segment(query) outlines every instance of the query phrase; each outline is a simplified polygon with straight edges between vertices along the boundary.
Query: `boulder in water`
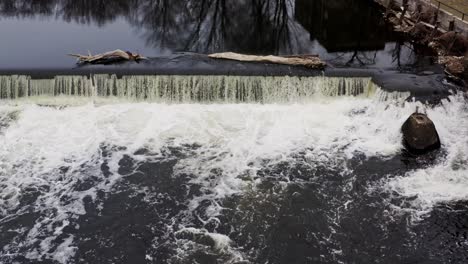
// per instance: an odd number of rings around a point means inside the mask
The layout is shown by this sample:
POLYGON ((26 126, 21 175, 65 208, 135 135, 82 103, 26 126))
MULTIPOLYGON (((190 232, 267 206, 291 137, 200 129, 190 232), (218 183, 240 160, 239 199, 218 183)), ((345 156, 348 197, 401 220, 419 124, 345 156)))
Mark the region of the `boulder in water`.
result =
POLYGON ((427 115, 420 113, 415 112, 405 122, 402 127, 403 139, 403 143, 406 148, 410 153, 417 154, 424 154, 433 150, 437 149, 441 147, 439 136, 435 127, 434 123, 429 119, 427 115))

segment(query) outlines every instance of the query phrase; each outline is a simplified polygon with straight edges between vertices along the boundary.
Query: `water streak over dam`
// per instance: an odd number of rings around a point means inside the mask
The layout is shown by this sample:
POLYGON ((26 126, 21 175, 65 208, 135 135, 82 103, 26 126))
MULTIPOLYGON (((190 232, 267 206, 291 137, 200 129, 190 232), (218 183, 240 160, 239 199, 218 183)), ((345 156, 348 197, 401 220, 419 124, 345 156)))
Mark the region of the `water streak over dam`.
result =
POLYGON ((209 102, 218 103, 247 103, 251 102, 272 103, 300 102, 309 100, 318 96, 358 96, 367 98, 374 96, 377 92, 382 101, 391 98, 407 98, 410 94, 406 92, 387 93, 383 91, 368 78, 322 77, 273 77, 251 76, 174 76, 170 75, 162 76, 125 76, 118 78, 114 75, 70 76, 58 76, 52 79, 34 79, 28 76, 17 75, 0 76, 0 99, 16 99, 24 97, 45 96, 56 96, 60 95, 86 97, 114 97, 140 101, 179 103, 209 102))

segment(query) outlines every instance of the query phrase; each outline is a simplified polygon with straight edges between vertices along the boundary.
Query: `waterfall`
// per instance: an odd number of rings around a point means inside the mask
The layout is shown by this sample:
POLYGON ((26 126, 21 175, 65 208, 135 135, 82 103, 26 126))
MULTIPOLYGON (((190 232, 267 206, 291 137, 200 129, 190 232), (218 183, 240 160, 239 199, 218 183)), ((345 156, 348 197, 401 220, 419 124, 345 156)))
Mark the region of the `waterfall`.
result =
POLYGON ((309 100, 318 96, 358 96, 367 98, 372 97, 379 91, 379 97, 384 100, 409 95, 405 93, 391 96, 387 95, 368 78, 324 77, 287 77, 239 76, 179 76, 175 75, 141 76, 124 76, 119 78, 115 75, 67 76, 57 76, 53 79, 34 79, 29 76, 18 75, 0 76, 0 99, 17 99, 22 97, 39 96, 56 96, 61 95, 87 97, 114 97, 140 101, 185 103, 202 102, 225 103, 255 102, 268 103, 297 102, 309 100))

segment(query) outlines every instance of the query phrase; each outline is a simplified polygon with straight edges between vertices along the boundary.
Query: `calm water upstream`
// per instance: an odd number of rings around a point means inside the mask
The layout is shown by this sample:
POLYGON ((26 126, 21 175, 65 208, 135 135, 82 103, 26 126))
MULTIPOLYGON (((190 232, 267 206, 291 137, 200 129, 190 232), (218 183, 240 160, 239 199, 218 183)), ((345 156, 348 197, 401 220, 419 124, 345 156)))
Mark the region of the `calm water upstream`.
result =
POLYGON ((320 54, 322 58, 337 64, 348 64, 361 66, 394 67, 413 63, 417 59, 409 45, 399 44, 382 21, 380 12, 372 5, 370 0, 325 1, 293 0, 278 0, 234 1, 212 0, 207 1, 127 0, 98 1, 88 0, 43 0, 39 1, 21 0, 0 0, 0 31, 2 38, 0 45, 0 68, 6 69, 29 68, 71 68, 75 60, 65 55, 71 53, 96 53, 116 49, 136 51, 148 56, 168 55, 177 52, 189 52, 206 53, 226 51, 233 51, 254 54, 320 54))
MULTIPOLYGON (((0 116, 0 264, 126 263, 215 264, 389 263, 468 263, 468 105, 462 95, 453 95, 434 107, 407 100, 409 93, 387 93, 366 78, 223 76, 59 76, 49 79, 32 79, 27 76, 0 76, 0 99, 0 116), (400 126, 416 108, 426 112, 437 126, 443 148, 421 159, 402 152, 400 126)), ((70 52, 99 52, 116 48, 136 50, 148 56, 158 56, 183 51, 198 52, 236 51, 257 54, 317 53, 334 63, 381 68, 409 65, 418 59, 409 48, 400 45, 379 18, 378 11, 366 1, 215 0, 179 1, 157 0, 46 0, 42 1, 0 0, 0 69, 72 67, 75 61, 63 55, 70 52)))

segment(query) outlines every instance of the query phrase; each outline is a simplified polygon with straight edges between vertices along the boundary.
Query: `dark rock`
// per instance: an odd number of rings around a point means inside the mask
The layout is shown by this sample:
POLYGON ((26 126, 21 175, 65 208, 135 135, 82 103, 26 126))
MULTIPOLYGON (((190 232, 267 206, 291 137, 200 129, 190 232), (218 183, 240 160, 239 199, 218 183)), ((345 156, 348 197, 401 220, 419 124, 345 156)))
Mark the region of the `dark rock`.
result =
POLYGON ((403 143, 405 147, 410 153, 415 154, 424 154, 433 150, 438 149, 441 147, 439 136, 436 129, 434 124, 425 114, 419 113, 413 113, 405 122, 402 127, 403 139, 403 143))

